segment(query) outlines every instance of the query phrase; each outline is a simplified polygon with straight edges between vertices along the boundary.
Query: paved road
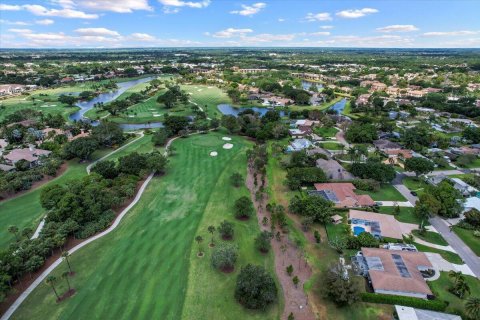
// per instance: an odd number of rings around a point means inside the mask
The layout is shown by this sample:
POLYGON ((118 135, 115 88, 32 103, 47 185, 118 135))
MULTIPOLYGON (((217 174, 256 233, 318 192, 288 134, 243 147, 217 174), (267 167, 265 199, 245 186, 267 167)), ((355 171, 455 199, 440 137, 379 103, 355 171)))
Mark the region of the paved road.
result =
POLYGON ((429 221, 434 228, 439 232, 448 243, 452 247, 478 278, 480 278, 480 258, 476 256, 476 254, 452 231, 444 220, 436 216, 429 219, 429 221))
POLYGON ((414 206, 416 202, 418 199, 418 197, 412 195, 409 189, 404 185, 402 181, 403 179, 406 175, 403 173, 397 173, 396 177, 395 178, 392 182, 393 186, 414 206))

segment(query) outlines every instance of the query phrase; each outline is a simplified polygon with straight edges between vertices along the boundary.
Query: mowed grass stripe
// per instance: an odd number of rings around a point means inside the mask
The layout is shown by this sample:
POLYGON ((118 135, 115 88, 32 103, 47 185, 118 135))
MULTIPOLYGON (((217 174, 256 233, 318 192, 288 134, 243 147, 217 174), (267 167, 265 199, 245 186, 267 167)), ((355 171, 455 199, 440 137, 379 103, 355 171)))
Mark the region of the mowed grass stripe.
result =
MULTIPOLYGON (((204 212, 211 193, 222 171, 240 151, 240 149, 222 150, 221 134, 196 135, 186 139, 180 139, 175 142, 176 155, 172 156, 167 175, 153 179, 139 202, 124 219, 117 230, 76 253, 72 257, 71 261, 77 273, 71 280, 72 284, 78 291, 76 295, 60 304, 56 304, 50 288, 43 284, 34 291, 15 314, 13 319, 31 319, 40 314, 45 319, 133 319, 180 319, 186 288, 191 248, 199 222, 204 212), (208 141, 211 147, 198 146, 198 141, 208 141), (207 155, 214 149, 220 153, 214 158, 207 155)), ((56 288, 61 292, 65 291, 66 283, 60 280, 56 288)), ((67 266, 62 265, 54 273, 57 277, 67 266)), ((235 139, 234 144, 241 143, 235 139)))

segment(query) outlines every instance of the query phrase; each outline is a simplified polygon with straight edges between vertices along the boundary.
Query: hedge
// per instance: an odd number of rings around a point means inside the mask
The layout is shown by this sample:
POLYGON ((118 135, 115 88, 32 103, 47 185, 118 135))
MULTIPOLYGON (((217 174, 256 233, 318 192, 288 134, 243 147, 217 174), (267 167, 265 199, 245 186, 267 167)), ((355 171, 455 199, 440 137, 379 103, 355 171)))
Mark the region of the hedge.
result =
POLYGON ((387 304, 392 304, 412 307, 417 308, 443 312, 447 308, 448 304, 447 302, 440 300, 426 300, 418 298, 384 294, 369 293, 365 292, 361 294, 361 300, 364 302, 378 303, 387 304))

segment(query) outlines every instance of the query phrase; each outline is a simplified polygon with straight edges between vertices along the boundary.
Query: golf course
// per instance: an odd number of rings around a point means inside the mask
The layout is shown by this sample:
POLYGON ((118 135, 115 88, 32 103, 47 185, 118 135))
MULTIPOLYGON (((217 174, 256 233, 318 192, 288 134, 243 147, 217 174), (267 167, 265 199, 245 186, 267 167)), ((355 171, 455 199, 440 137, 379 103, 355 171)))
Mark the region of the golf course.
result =
MULTIPOLYGON (((230 182, 231 173, 238 172, 246 176, 246 151, 252 144, 239 137, 232 137, 233 149, 223 149, 225 132, 194 135, 173 141, 174 152, 169 158, 169 163, 165 175, 155 177, 149 184, 140 200, 124 218, 117 229, 80 250, 71 256, 70 263, 76 275, 69 280, 76 292, 75 296, 58 303, 49 285, 40 284, 13 315, 12 319, 34 319, 41 315, 42 319, 211 319, 273 319, 279 318, 281 301, 264 311, 249 311, 237 303, 234 298, 236 276, 242 265, 249 263, 260 264, 272 272, 274 256, 258 254, 254 248, 252 236, 260 231, 255 218, 245 221, 235 220, 233 216, 233 203, 237 197, 249 194, 245 186, 234 188, 230 182), (234 223, 235 233, 232 242, 238 245, 239 256, 234 272, 226 274, 214 270, 211 265, 209 244, 212 235, 206 231, 209 225, 217 226, 223 219, 234 223), (199 234, 205 239, 200 245, 205 253, 203 257, 197 257, 198 245, 194 239, 199 234), (210 152, 218 152, 217 156, 211 156, 210 152)), ((142 142, 147 136, 130 146, 138 145, 138 152, 148 151, 149 144, 142 142)), ((65 261, 52 273, 60 279, 60 275, 67 267, 65 261)), ((66 291, 67 285, 62 279, 56 283, 56 288, 60 293, 66 291)), ((222 241, 215 232, 215 243, 222 241)))

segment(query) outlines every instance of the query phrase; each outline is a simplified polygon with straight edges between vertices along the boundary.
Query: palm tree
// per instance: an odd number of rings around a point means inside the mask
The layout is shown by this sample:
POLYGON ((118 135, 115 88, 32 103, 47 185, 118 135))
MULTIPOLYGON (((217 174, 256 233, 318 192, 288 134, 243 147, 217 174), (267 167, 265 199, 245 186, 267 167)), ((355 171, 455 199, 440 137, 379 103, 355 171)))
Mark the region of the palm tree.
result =
POLYGON ((73 272, 71 268, 71 266, 69 260, 70 255, 68 251, 64 251, 63 253, 62 251, 62 257, 67 263, 70 274, 74 273, 73 272))
POLYGON ((465 304, 465 312, 469 319, 480 319, 480 298, 476 297, 472 297, 468 298, 465 304))
POLYGON ((68 271, 66 271, 62 273, 62 279, 63 277, 66 281, 68 286, 68 291, 71 291, 71 288, 68 278, 70 274, 68 271))
POLYGON ((212 235, 211 241, 211 245, 215 244, 214 243, 214 236, 213 236, 216 229, 215 228, 213 225, 210 225, 208 228, 208 233, 209 231, 212 235))
POLYGON ((452 270, 450 271, 449 271, 448 275, 455 283, 459 281, 464 281, 464 279, 463 274, 459 271, 456 272, 452 270))
POLYGON ((60 298, 55 288, 56 277, 51 275, 47 277, 45 282, 46 284, 51 286, 54 293, 58 301, 60 298))
POLYGON ((470 293, 470 288, 468 284, 464 280, 460 280, 456 282, 453 289, 454 289, 455 293, 461 298, 459 299, 463 299, 463 298, 466 293, 470 293))
POLYGON ((18 234, 19 228, 14 225, 12 225, 8 227, 8 232, 13 234, 18 242, 19 238, 18 240, 18 234))
POLYGON ((197 253, 201 254, 202 253, 201 250, 200 244, 203 240, 203 237, 199 235, 197 237, 196 235, 195 241, 198 243, 199 247, 199 252, 197 253))

